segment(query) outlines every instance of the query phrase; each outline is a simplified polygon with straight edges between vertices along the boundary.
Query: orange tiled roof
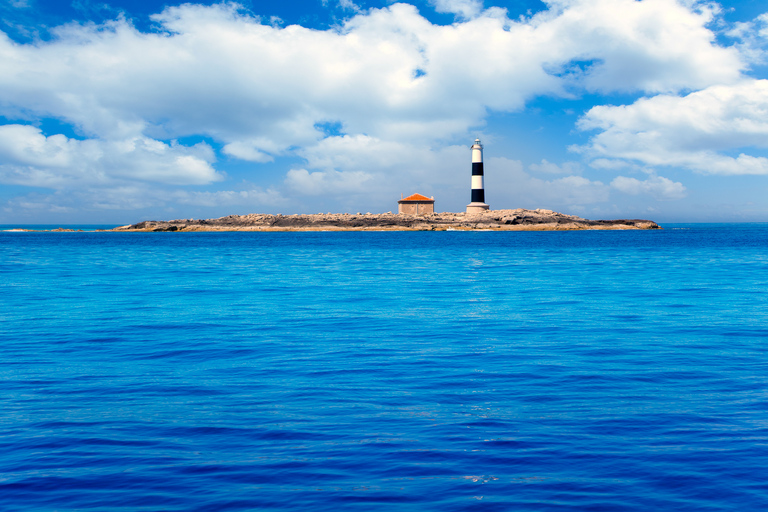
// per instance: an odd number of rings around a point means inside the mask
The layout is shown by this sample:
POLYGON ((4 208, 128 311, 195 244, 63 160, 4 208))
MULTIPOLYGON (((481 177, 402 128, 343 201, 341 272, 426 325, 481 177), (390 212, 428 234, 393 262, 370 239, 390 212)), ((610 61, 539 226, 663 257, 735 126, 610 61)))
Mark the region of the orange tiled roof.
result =
POLYGON ((429 201, 434 202, 434 199, 424 196, 420 194, 416 193, 417 194, 412 194, 412 195, 400 200, 401 201, 429 201))

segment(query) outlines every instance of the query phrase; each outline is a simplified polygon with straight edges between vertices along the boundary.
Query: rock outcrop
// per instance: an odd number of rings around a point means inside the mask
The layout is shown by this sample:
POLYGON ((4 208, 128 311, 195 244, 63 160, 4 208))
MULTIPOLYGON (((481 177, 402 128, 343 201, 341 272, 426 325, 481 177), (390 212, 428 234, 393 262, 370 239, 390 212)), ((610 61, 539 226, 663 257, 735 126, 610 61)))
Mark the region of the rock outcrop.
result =
POLYGON ((529 210, 523 209, 508 210, 492 210, 474 214, 445 212, 417 216, 391 213, 377 214, 344 214, 276 215, 264 214, 232 215, 220 218, 199 220, 187 219, 164 221, 146 221, 116 228, 111 231, 163 232, 168 231, 334 231, 379 230, 520 230, 575 230, 660 229, 657 223, 647 220, 589 220, 544 209, 529 210))

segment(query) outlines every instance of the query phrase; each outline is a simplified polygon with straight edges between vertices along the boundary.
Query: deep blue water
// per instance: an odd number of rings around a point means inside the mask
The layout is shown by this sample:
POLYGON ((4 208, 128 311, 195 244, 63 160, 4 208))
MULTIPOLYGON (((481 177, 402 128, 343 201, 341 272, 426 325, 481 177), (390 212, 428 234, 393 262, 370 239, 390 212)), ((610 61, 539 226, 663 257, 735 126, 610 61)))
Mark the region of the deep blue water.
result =
POLYGON ((494 510, 768 511, 768 225, 669 225, 662 231, 588 232, 116 233, 0 233, 0 511, 301 510, 421 511, 494 510))

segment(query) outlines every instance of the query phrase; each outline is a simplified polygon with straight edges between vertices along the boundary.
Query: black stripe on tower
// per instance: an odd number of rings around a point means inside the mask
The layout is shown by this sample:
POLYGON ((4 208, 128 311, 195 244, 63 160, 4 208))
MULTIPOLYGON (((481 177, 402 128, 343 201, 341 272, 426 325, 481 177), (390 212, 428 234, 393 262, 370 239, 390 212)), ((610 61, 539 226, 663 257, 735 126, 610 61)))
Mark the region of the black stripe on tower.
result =
MULTIPOLYGON (((484 195, 484 189, 472 189, 471 192, 471 202, 475 203, 473 202, 483 203, 485 202, 484 195)), ((473 168, 474 166, 476 164, 473 164, 473 168)), ((482 167, 481 169, 481 174, 482 172, 482 167)))
POLYGON ((474 176, 476 175, 483 176, 483 163, 481 162, 473 162, 472 165, 472 175, 474 176))

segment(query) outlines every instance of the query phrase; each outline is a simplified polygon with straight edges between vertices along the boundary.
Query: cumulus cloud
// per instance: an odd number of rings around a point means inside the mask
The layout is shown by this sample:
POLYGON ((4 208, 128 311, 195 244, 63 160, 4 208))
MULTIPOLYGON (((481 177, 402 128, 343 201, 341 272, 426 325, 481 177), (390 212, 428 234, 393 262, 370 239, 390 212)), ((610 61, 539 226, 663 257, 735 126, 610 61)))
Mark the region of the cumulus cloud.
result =
POLYGON ((483 5, 482 0, 430 0, 430 4, 432 4, 437 12, 442 13, 452 13, 463 19, 470 19, 475 17, 482 11, 483 5))
POLYGON ((288 187, 302 195, 310 195, 333 194, 354 192, 361 193, 365 191, 364 185, 373 178, 370 174, 360 171, 341 172, 332 170, 309 172, 304 169, 293 169, 288 172, 285 180, 288 187))
POLYGON ((127 180, 181 185, 206 184, 223 179, 209 164, 214 158, 212 148, 203 143, 190 147, 174 143, 168 144, 141 136, 112 141, 71 139, 59 134, 46 136, 36 127, 15 124, 0 126, 0 182, 14 184, 57 189, 74 186, 104 186, 127 180))
POLYGON ((768 80, 744 80, 736 84, 712 86, 685 96, 661 95, 641 99, 630 105, 593 107, 577 122, 580 130, 599 130, 586 146, 573 149, 594 157, 619 158, 654 166, 681 166, 701 173, 716 174, 768 174, 768 159, 743 153, 731 157, 729 152, 768 147, 768 80))
MULTIPOLYGON (((446 26, 431 24, 414 6, 401 3, 362 12, 352 0, 337 3, 354 15, 329 30, 316 30, 253 15, 234 3, 171 6, 152 17, 156 30, 143 33, 122 17, 103 24, 69 24, 52 29, 52 39, 19 44, 0 32, 0 115, 32 124, 46 116, 72 125, 86 140, 44 134, 16 123, 0 134, 0 182, 59 188, 78 182, 116 187, 128 181, 173 184, 204 184, 219 180, 215 151, 206 144, 187 146, 167 142, 189 136, 208 136, 225 156, 259 165, 297 156, 306 160, 274 183, 302 196, 376 190, 382 196, 396 188, 395 179, 419 187, 429 194, 467 184, 447 171, 458 165, 451 159, 467 150, 445 144, 484 123, 489 113, 523 110, 528 100, 542 95, 567 98, 585 92, 664 93, 629 106, 593 108, 580 122, 579 128, 603 130, 582 150, 592 158, 619 160, 651 158, 650 145, 637 144, 656 130, 673 130, 669 120, 658 118, 659 128, 646 129, 613 109, 643 110, 648 102, 684 102, 679 91, 737 89, 746 63, 736 48, 719 47, 709 26, 718 12, 707 4, 666 0, 550 0, 547 9, 527 18, 510 19, 502 8, 483 9, 481 0, 433 0, 436 11, 456 13, 458 21, 446 26), (321 127, 330 122, 339 127, 338 135, 329 135, 321 127)), ((525 181, 531 190, 546 186, 572 204, 603 200, 611 186, 581 177, 576 163, 531 165, 533 172, 562 174, 562 179, 525 181)), ((693 162, 708 159, 712 172, 762 172, 765 159, 748 155, 708 154, 669 142, 660 159, 700 170, 693 162)))
POLYGON ((263 163, 270 162, 274 160, 273 156, 259 149, 259 144, 245 141, 236 141, 225 145, 222 149, 223 153, 245 161, 263 163))
POLYGON ((236 4, 170 6, 152 18, 162 32, 143 34, 122 18, 102 25, 71 24, 54 29, 54 40, 20 45, 0 37, 0 49, 6 57, 0 65, 1 113, 11 115, 26 111, 56 117, 75 124, 88 134, 106 138, 141 134, 160 139, 203 133, 229 145, 263 136, 282 148, 307 145, 323 136, 314 125, 326 119, 339 119, 347 132, 397 140, 412 138, 435 140, 464 132, 468 126, 481 122, 488 109, 513 110, 522 108, 527 99, 543 94, 562 94, 573 85, 598 90, 666 91, 705 86, 737 78, 742 65, 736 52, 713 44, 713 35, 705 26, 711 16, 689 11, 673 0, 569 0, 528 20, 514 21, 492 9, 468 21, 448 26, 431 25, 412 5, 398 4, 356 15, 336 29, 321 31, 297 26, 275 27, 241 11, 236 4), (591 62, 584 70, 572 63, 591 62))
POLYGON ((595 203, 608 200, 608 189, 601 181, 593 181, 580 176, 568 176, 566 177, 546 181, 542 184, 538 184, 538 180, 530 180, 545 189, 556 199, 570 205, 581 205, 595 203))
POLYGON ((550 179, 543 179, 526 173, 519 161, 497 157, 488 159, 487 167, 493 170, 486 180, 486 188, 493 192, 486 195, 487 201, 501 202, 509 207, 542 208, 540 207, 577 212, 582 211, 586 205, 608 201, 610 194, 610 187, 600 181, 574 175, 550 179))
POLYGON ((652 176, 643 181, 630 177, 618 176, 609 184, 612 188, 631 195, 648 194, 661 199, 679 199, 686 196, 686 189, 682 183, 672 181, 667 178, 658 176, 652 176))
POLYGON ((559 165, 550 162, 543 158, 540 164, 530 164, 529 169, 535 172, 547 174, 579 174, 581 171, 581 165, 576 162, 564 162, 563 164, 559 165))
POLYGON ((751 64, 758 65, 765 64, 768 59, 768 13, 764 13, 753 20, 748 22, 740 22, 735 24, 730 30, 726 31, 726 35, 737 40, 736 46, 745 61, 751 64))
POLYGON ((311 146, 301 149, 298 153, 306 159, 309 166, 313 168, 357 170, 362 167, 369 167, 372 163, 378 169, 389 169, 399 166, 407 166, 410 172, 416 171, 419 166, 429 159, 429 151, 425 151, 414 145, 398 141, 384 140, 366 135, 346 135, 328 137, 311 146))
POLYGON ((256 187, 250 189, 235 191, 228 190, 222 191, 207 192, 179 190, 172 192, 172 197, 178 204, 214 207, 224 204, 232 206, 237 205, 249 205, 254 206, 258 205, 275 206, 286 204, 286 199, 280 192, 273 188, 269 188, 265 190, 256 187))
MULTIPOLYGON (((225 206, 228 215, 237 210, 244 213, 258 208, 286 206, 287 200, 279 191, 273 188, 265 189, 246 184, 246 188, 239 190, 198 191, 165 186, 150 185, 145 183, 129 183, 101 188, 84 188, 60 190, 50 194, 32 193, 11 199, 0 212, 20 216, 37 215, 42 212, 63 215, 90 212, 89 221, 98 223, 105 216, 116 219, 115 212, 130 211, 157 211, 162 210, 167 218, 178 210, 181 216, 190 217, 190 210, 200 212, 225 206)), ((132 214, 130 220, 136 220, 136 214, 132 214)))
POLYGON ((426 148, 417 143, 386 140, 364 135, 326 137, 314 145, 303 149, 300 153, 307 163, 308 169, 318 169, 313 172, 303 169, 296 169, 289 172, 286 182, 293 190, 305 195, 361 193, 366 195, 373 204, 388 204, 401 193, 418 192, 429 195, 440 195, 446 202, 452 194, 448 190, 470 186, 467 172, 468 146, 453 146, 426 148))
POLYGON ((360 7, 351 0, 339 0, 339 6, 343 9, 350 10, 355 12, 359 12, 361 10, 360 7))
POLYGON ((142 185, 126 184, 118 186, 96 189, 79 188, 75 189, 58 190, 50 194, 35 192, 26 195, 13 198, 3 208, 5 212, 23 216, 31 214, 47 213, 62 214, 70 214, 83 211, 98 212, 90 220, 98 223, 101 214, 118 211, 137 210, 165 205, 167 191, 142 185))
POLYGON ((553 68, 574 79, 589 90, 605 92, 619 90, 640 90, 648 93, 667 92, 705 87, 717 83, 729 83, 738 80, 744 65, 736 49, 719 47, 715 44, 715 35, 707 27, 718 12, 713 4, 692 4, 699 8, 694 9, 682 2, 662 0, 646 0, 639 2, 632 0, 553 0, 549 10, 533 18, 532 23, 542 34, 550 37, 548 47, 553 53, 556 48, 562 58, 552 60, 553 68))
MULTIPOLYGON (((590 167, 595 169, 610 170, 624 170, 628 169, 635 170, 641 170, 641 166, 629 161, 619 159, 597 158, 589 162, 590 167)), ((582 148, 576 147, 575 150, 578 151, 582 148)))

